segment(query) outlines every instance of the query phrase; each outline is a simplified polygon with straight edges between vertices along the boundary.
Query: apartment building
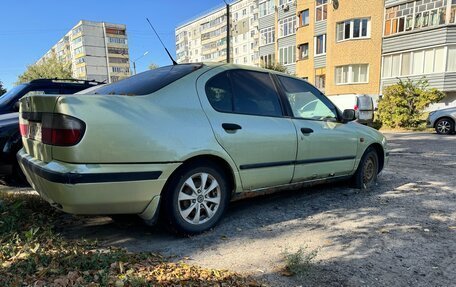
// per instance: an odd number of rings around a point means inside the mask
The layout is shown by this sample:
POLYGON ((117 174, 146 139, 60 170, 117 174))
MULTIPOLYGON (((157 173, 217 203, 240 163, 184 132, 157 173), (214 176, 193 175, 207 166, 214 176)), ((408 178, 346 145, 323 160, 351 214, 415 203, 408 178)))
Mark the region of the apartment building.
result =
MULTIPOLYGON (((185 23, 176 28, 176 56, 178 63, 195 62, 226 62, 228 45, 227 36, 227 28, 228 24, 227 9, 225 5, 217 8, 185 23)), ((257 65, 259 59, 258 48, 259 37, 258 30, 258 7, 256 0, 241 0, 231 3, 229 8, 230 12, 230 39, 229 43, 230 49, 230 62, 234 63, 250 65, 257 65)))
POLYGON ((226 32, 227 26, 227 16, 225 7, 221 6, 176 28, 176 61, 179 63, 202 62, 219 62, 226 61, 227 47, 227 36, 226 32))
POLYGON ((296 74, 314 84, 328 95, 359 94, 369 94, 378 95, 380 91, 380 81, 382 42, 383 12, 384 8, 383 1, 376 1, 354 0, 349 1, 325 0, 298 0, 297 12, 298 18, 297 36, 297 53, 296 74))
POLYGON ((296 0, 259 0, 259 17, 260 45, 259 49, 260 63, 264 67, 275 63, 279 63, 286 67, 288 73, 292 74, 296 74, 296 33, 297 21, 296 10, 297 4, 296 0))
POLYGON ((384 18, 382 68, 381 84, 383 89, 387 86, 396 83, 398 78, 403 79, 408 78, 415 80, 425 77, 431 86, 443 91, 448 95, 442 105, 456 105, 456 0, 419 0, 413 1, 385 0, 384 18))
POLYGON ((57 56, 59 60, 71 63, 73 77, 77 79, 104 81, 108 84, 130 76, 130 65, 126 25, 82 20, 75 26, 46 53, 37 63, 42 61, 53 54, 57 56))
POLYGON ((258 0, 241 0, 235 2, 230 5, 230 14, 231 40, 230 44, 231 58, 232 63, 248 65, 258 65, 259 59, 259 34, 258 29, 259 25, 258 18, 258 0))

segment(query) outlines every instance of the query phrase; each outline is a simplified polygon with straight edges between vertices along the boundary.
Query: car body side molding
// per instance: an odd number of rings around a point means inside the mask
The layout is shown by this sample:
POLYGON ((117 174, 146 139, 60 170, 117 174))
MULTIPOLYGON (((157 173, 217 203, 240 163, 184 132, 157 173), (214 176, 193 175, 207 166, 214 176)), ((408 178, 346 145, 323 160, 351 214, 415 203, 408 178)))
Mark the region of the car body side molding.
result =
POLYGON ((159 178, 163 171, 128 172, 104 173, 61 173, 47 170, 29 161, 24 158, 17 156, 18 160, 24 165, 28 167, 32 172, 45 179, 52 182, 66 184, 76 184, 91 183, 114 182, 127 182, 132 181, 155 180, 159 178))
POLYGON ((262 168, 289 165, 297 165, 314 163, 318 163, 332 161, 336 161, 349 160, 356 159, 356 156, 345 156, 341 157, 321 158, 307 160, 291 161, 275 162, 263 163, 253 164, 249 164, 241 165, 240 168, 241 170, 250 169, 262 168))

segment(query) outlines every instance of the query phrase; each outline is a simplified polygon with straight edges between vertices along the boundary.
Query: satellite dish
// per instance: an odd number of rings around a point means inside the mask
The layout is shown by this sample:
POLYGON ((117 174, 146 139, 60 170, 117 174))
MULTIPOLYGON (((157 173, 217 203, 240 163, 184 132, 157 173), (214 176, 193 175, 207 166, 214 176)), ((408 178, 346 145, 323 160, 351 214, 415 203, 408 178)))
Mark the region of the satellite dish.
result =
POLYGON ((339 7, 339 0, 332 0, 333 7, 336 11, 339 7))

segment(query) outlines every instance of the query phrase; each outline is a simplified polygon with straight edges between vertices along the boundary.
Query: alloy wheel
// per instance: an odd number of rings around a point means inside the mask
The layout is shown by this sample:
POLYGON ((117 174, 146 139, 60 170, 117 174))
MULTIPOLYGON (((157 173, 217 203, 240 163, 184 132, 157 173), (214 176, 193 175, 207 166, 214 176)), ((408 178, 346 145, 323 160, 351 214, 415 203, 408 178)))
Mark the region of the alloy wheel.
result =
POLYGON ((450 131, 451 127, 451 123, 449 121, 445 120, 440 120, 437 124, 436 128, 439 133, 444 134, 448 134, 450 131))
POLYGON ((217 212, 219 208, 221 200, 221 191, 220 186, 216 179, 210 174, 202 172, 203 173, 197 173, 189 177, 180 188, 178 196, 178 207, 181 217, 187 222, 194 225, 198 225, 203 224, 210 220, 217 212))

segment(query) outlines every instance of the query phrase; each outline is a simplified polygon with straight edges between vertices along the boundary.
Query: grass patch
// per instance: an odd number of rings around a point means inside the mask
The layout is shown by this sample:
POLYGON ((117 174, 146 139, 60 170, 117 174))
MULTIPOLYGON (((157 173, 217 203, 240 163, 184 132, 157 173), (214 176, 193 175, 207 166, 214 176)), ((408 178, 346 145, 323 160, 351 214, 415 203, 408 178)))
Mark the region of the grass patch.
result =
POLYGON ((130 253, 120 248, 101 248, 98 242, 81 239, 71 240, 66 239, 55 231, 54 227, 62 218, 62 213, 52 208, 37 195, 0 192, 0 286, 152 286, 261 286, 261 284, 250 278, 225 270, 205 269, 180 262, 176 263, 169 262, 163 257, 158 254, 150 253, 130 253))
POLYGON ((285 268, 283 274, 289 276, 296 275, 300 276, 307 275, 313 265, 312 261, 314 260, 318 253, 318 249, 308 250, 308 246, 301 246, 297 251, 292 253, 287 250, 286 249, 283 253, 285 264, 285 268))

